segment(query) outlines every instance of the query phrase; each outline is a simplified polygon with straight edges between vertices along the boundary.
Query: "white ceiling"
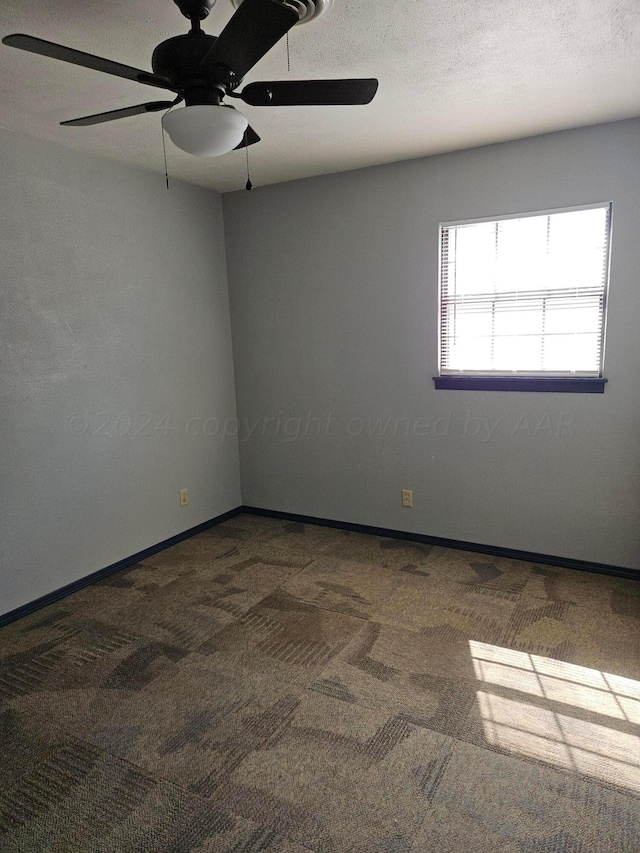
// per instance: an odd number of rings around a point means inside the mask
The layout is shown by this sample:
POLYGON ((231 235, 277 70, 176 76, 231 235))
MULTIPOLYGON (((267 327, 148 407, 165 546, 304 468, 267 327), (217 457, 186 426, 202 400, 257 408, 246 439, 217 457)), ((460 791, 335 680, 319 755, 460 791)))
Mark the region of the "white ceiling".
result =
MULTIPOLYGON (((284 39, 255 67, 245 80, 376 76, 380 82, 378 94, 369 106, 258 108, 236 102, 263 140, 248 150, 254 186, 412 158, 562 129, 640 116, 640 0, 364 0, 335 0, 332 11, 317 21, 295 27, 290 36, 291 74, 287 69, 284 39)), ((150 114, 85 128, 59 128, 59 121, 166 97, 163 91, 0 45, 0 126, 164 173, 160 114, 150 114)), ((149 70, 153 48, 162 40, 188 30, 188 23, 171 0, 0 0, 0 35, 22 32, 149 70)), ((170 175, 223 192, 242 188, 246 180, 244 151, 212 159, 198 159, 185 154, 166 141, 170 175)), ((231 0, 219 0, 203 27, 217 35, 234 11, 231 0)))

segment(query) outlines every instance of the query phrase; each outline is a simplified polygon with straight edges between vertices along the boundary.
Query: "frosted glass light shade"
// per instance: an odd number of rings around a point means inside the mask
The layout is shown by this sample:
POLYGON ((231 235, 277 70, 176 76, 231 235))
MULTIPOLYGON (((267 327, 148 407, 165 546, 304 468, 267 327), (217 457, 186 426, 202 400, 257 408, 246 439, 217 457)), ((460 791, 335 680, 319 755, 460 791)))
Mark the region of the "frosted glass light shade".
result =
POLYGON ((248 125, 248 120, 243 114, 229 107, 214 105, 196 105, 179 108, 169 113, 164 117, 164 126, 172 142, 181 149, 196 156, 210 157, 219 156, 232 150, 241 143, 248 125))

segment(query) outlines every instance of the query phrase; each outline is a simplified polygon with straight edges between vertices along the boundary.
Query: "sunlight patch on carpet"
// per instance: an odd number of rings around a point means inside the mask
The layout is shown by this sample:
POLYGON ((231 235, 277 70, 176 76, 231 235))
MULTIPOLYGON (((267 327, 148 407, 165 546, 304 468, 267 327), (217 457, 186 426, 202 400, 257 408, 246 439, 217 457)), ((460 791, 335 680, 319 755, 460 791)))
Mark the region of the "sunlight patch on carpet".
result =
POLYGON ((483 685, 476 693, 486 741, 498 749, 535 759, 640 793, 640 682, 612 674, 485 643, 469 641, 476 679, 483 685))

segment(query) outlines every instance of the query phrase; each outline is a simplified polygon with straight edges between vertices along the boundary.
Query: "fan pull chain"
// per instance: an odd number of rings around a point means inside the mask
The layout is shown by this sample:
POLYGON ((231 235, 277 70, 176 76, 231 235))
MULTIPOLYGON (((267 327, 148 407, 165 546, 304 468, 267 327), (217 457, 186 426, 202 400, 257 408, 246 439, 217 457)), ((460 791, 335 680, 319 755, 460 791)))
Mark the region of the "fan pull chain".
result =
POLYGON ((289 33, 287 30, 286 39, 287 62, 287 70, 289 74, 291 72, 290 59, 290 48, 289 37, 289 33))
POLYGON ((169 181, 167 161, 166 146, 165 134, 164 127, 164 114, 161 120, 161 129, 163 146, 163 150, 165 171, 166 188, 169 190, 169 181))
POLYGON ((166 112, 161 116, 161 128, 163 147, 166 187, 169 191, 169 181, 167 161, 166 144, 164 125, 164 119, 174 106, 182 100, 181 96, 178 96, 174 101, 166 112))
POLYGON ((250 179, 249 166, 248 143, 248 132, 249 131, 245 130, 245 145, 246 163, 247 175, 246 190, 248 191, 252 190, 253 186, 250 179))

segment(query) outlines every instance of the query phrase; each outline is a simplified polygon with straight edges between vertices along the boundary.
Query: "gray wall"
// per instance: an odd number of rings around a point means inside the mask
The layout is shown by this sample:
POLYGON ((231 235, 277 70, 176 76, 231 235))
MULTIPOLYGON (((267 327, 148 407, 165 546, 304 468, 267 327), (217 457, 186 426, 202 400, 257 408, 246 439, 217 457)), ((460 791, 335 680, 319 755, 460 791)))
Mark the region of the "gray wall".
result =
POLYGON ((235 402, 221 201, 217 194, 176 182, 167 193, 163 178, 48 144, 3 132, 0 136, 0 183, 1 341, 0 394, 1 512, 0 613, 5 612, 239 505, 240 495, 236 437, 221 437, 226 419, 234 433, 235 402), (178 489, 189 488, 190 506, 179 509, 178 489))
POLYGON ((241 475, 244 504, 635 568, 640 565, 640 237, 640 121, 632 120, 419 160, 225 195, 224 208, 240 430, 241 475), (596 202, 613 199, 614 215, 606 371, 609 382, 604 395, 435 391, 432 380, 437 370, 437 271, 439 222, 596 202), (414 509, 400 507, 400 489, 414 490, 414 509))

